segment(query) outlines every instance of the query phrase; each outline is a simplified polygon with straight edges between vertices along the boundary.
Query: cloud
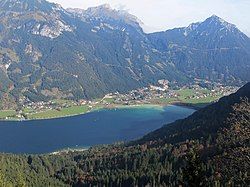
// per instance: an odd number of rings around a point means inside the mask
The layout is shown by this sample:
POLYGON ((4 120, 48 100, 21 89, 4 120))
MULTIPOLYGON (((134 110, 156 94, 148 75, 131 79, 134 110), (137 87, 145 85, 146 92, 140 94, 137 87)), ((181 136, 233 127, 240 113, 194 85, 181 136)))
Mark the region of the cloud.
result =
POLYGON ((126 5, 122 4, 118 4, 114 6, 115 9, 120 10, 126 11, 129 12, 129 10, 126 5))

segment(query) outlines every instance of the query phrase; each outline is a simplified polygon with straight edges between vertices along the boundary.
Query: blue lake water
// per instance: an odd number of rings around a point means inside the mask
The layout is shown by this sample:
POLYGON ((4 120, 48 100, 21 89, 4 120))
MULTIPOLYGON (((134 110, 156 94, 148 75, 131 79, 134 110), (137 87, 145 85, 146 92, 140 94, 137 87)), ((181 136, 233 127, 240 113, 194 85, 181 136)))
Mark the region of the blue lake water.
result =
POLYGON ((106 109, 89 113, 82 115, 71 117, 56 119, 30 121, 14 122, 0 121, 0 152, 36 154, 47 153, 66 148, 87 147, 100 144, 108 144, 120 141, 127 141, 137 139, 150 132, 157 129, 163 125, 188 116, 194 112, 193 109, 177 106, 155 107, 150 107, 125 108, 119 109, 106 109))

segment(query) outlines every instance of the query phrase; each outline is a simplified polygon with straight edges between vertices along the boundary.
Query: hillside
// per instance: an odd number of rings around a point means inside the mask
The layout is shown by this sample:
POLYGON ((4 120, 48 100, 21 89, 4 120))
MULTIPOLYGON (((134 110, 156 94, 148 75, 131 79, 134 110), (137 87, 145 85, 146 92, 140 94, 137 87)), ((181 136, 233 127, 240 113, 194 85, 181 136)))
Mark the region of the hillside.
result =
POLYGON ((106 146, 95 147, 83 152, 77 152, 61 153, 57 155, 20 155, 0 154, 0 185, 5 186, 9 184, 36 186, 132 186, 214 186, 250 186, 249 174, 250 164, 249 160, 250 112, 249 96, 250 90, 250 83, 248 83, 236 93, 222 99, 218 102, 199 111, 187 118, 166 126, 146 136, 137 142, 133 142, 128 145, 121 144, 106 146), (186 136, 181 128, 185 128, 186 136))
POLYGON ((250 78, 248 72, 249 72, 250 50, 250 39, 233 24, 229 23, 215 15, 214 15, 202 22, 190 24, 188 27, 181 28, 177 28, 163 32, 149 34, 149 38, 157 50, 170 54, 168 59, 173 62, 176 68, 187 75, 197 78, 205 79, 217 82, 237 83, 240 80, 245 81, 249 81, 250 78))
MULTIPOLYGON (((36 101, 65 98, 69 99, 92 98, 100 97, 111 92, 126 92, 135 88, 142 87, 156 82, 161 79, 167 79, 171 85, 183 85, 187 83, 193 84, 195 78, 218 82, 225 84, 240 84, 249 81, 249 67, 250 57, 249 53, 250 39, 235 26, 215 16, 209 18, 203 22, 192 24, 186 28, 179 28, 158 33, 147 34, 142 31, 140 19, 124 11, 115 10, 107 5, 90 8, 86 10, 74 9, 65 9, 58 5, 42 0, 2 0, 0 4, 0 77, 0 97, 6 101, 19 103, 24 100, 36 101)), ((3 107, 8 108, 5 103, 3 107)))
POLYGON ((78 14, 74 11, 65 10, 61 6, 44 1, 33 0, 29 1, 7 0, 0 3, 0 30, 1 34, 0 47, 0 69, 4 72, 2 78, 1 82, 8 93, 16 98, 26 97, 33 101, 45 100, 52 98, 67 98, 72 99, 101 97, 107 93, 119 91, 124 92, 149 84, 163 78, 166 78, 171 81, 186 81, 185 76, 177 71, 174 67, 162 60, 160 53, 152 49, 146 36, 143 32, 134 16, 127 14, 121 13, 106 6, 95 7, 78 14))
POLYGON ((236 92, 236 93, 226 97, 221 98, 218 102, 210 105, 196 112, 185 120, 180 120, 175 122, 171 124, 166 125, 160 129, 147 135, 140 140, 142 143, 153 140, 162 139, 169 143, 175 143, 182 142, 188 139, 206 139, 210 136, 214 137, 220 129, 229 127, 227 120, 232 112, 234 112, 233 105, 243 102, 240 100, 245 98, 250 99, 250 83, 248 83, 236 92))

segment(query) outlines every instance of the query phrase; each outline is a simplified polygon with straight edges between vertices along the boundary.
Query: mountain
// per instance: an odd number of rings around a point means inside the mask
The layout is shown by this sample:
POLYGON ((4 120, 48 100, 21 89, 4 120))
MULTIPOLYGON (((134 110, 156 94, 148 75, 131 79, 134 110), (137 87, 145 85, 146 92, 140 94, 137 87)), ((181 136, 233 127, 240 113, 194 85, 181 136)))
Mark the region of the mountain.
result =
POLYGON ((82 152, 69 152, 46 155, 22 155, 0 154, 0 186, 108 186, 206 186, 249 186, 249 173, 250 165, 249 161, 250 153, 249 147, 250 125, 250 83, 248 83, 234 94, 223 98, 218 102, 198 111, 189 117, 165 126, 138 141, 132 142, 126 145, 120 144, 94 147, 82 152))
POLYGON ((137 18, 123 11, 116 11, 105 5, 98 7, 90 8, 86 11, 78 10, 66 10, 58 5, 44 1, 34 0, 21 1, 15 0, 6 0, 1 2, 0 7, 0 30, 1 34, 0 43, 0 66, 6 80, 4 86, 9 94, 17 98, 24 96, 34 101, 50 99, 54 97, 61 98, 70 98, 74 99, 100 97, 107 93, 118 91, 123 92, 155 82, 159 79, 167 78, 171 81, 178 81, 183 82, 186 80, 185 76, 177 70, 169 63, 162 60, 161 55, 158 51, 151 48, 150 42, 140 27, 137 18))
POLYGON ((64 9, 60 5, 41 0, 2 0, 0 4, 0 85, 1 89, 0 94, 2 100, 19 103, 25 99, 35 101, 48 100, 54 98, 66 98, 70 99, 93 98, 101 97, 108 93, 119 91, 124 92, 140 87, 155 83, 162 78, 169 81, 171 85, 183 85, 195 82, 195 78, 208 80, 227 84, 240 84, 249 80, 249 38, 242 33, 234 26, 214 16, 201 23, 195 23, 186 28, 175 29, 164 32, 149 34, 144 33, 139 19, 125 11, 115 10, 108 5, 103 5, 85 10, 77 9, 64 9))
POLYGON ((136 27, 141 31, 140 24, 143 24, 138 18, 130 14, 126 11, 122 10, 113 10, 109 4, 104 4, 96 7, 94 7, 89 8, 86 10, 69 8, 66 10, 72 13, 76 16, 82 17, 84 19, 92 19, 90 18, 100 19, 105 22, 106 21, 111 20, 109 21, 115 20, 126 23, 127 24, 136 27))
POLYGON ((170 54, 169 59, 175 64, 176 68, 189 76, 213 81, 232 82, 236 82, 240 80, 249 82, 250 78, 248 73, 250 69, 250 39, 235 26, 214 15, 213 16, 200 23, 193 23, 187 27, 174 29, 163 32, 149 34, 149 37, 155 47, 161 51, 170 54))
POLYGON ((2 0, 0 3, 0 8, 2 11, 17 12, 35 11, 38 11, 49 12, 53 10, 53 6, 56 6, 52 4, 47 2, 46 0, 35 0, 37 1, 29 0, 2 0))

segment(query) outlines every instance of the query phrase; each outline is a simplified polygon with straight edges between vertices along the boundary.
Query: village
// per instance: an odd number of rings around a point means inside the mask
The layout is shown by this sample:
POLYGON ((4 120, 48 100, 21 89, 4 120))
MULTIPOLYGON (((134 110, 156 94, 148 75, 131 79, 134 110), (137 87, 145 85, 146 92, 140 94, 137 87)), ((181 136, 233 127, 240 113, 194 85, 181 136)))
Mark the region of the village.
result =
MULTIPOLYGON (((219 84, 215 85, 212 89, 203 88, 197 84, 197 85, 184 86, 176 89, 171 89, 168 84, 168 80, 159 80, 157 85, 151 85, 147 87, 135 90, 133 90, 126 94, 115 93, 113 94, 109 94, 104 97, 103 101, 105 101, 105 98, 113 99, 113 103, 119 105, 119 104, 126 105, 130 105, 153 104, 168 104, 172 102, 175 103, 182 102, 187 104, 189 100, 192 103, 209 103, 215 101, 221 97, 226 96, 237 91, 238 87, 226 86, 219 84)), ((110 104, 112 103, 107 103, 110 104)))
POLYGON ((124 94, 119 92, 107 94, 102 99, 86 100, 82 99, 77 101, 69 100, 53 100, 46 102, 41 101, 41 102, 22 102, 24 103, 19 111, 17 111, 17 118, 24 118, 26 119, 33 115, 42 113, 46 115, 46 111, 51 111, 58 112, 58 115, 68 116, 69 115, 85 113, 96 109, 105 108, 113 108, 121 106, 131 106, 138 105, 157 104, 162 105, 183 103, 181 104, 207 104, 215 101, 222 97, 230 94, 237 91, 238 87, 226 86, 219 84, 213 85, 213 87, 209 89, 202 87, 198 84, 171 89, 167 80, 159 80, 156 85, 151 85, 147 87, 136 89, 124 94), (75 109, 72 112, 72 107, 75 109), (64 109, 64 112, 59 113, 64 109))
POLYGON ((21 105, 18 110, 8 111, 4 116, 4 112, 0 115, 0 119, 10 120, 15 119, 19 120, 36 119, 44 119, 62 117, 77 115, 82 114, 96 110, 106 108, 118 108, 123 106, 154 105, 159 105, 180 104, 189 106, 197 108, 200 108, 217 100, 222 97, 230 94, 237 91, 238 87, 226 86, 221 85, 223 84, 213 84, 209 89, 200 86, 198 80, 196 84, 181 87, 171 88, 167 80, 159 80, 157 84, 133 90, 127 93, 121 93, 117 92, 113 93, 110 93, 99 99, 87 100, 83 99, 75 101, 73 100, 57 99, 49 101, 34 102, 24 99, 20 101, 21 105))

